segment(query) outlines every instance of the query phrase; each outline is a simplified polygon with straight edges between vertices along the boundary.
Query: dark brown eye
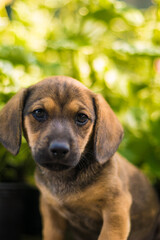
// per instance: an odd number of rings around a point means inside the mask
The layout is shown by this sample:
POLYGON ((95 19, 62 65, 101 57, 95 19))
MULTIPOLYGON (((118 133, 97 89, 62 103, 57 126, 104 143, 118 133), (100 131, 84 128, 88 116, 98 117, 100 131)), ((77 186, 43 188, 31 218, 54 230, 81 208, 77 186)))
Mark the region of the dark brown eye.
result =
POLYGON ((81 126, 85 125, 88 121, 88 116, 87 115, 82 113, 78 113, 76 117, 76 124, 80 126, 81 126))
POLYGON ((32 112, 32 116, 38 121, 40 122, 44 122, 47 118, 47 114, 45 110, 43 109, 37 109, 32 112))

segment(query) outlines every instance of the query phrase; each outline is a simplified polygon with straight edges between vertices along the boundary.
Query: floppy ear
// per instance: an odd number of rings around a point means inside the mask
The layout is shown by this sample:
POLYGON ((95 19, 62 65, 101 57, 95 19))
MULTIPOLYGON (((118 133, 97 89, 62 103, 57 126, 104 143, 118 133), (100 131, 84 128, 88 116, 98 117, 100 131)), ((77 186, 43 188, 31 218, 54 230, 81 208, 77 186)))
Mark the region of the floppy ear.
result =
POLYGON ((123 135, 123 129, 119 121, 114 113, 108 104, 101 95, 95 95, 95 100, 96 116, 96 120, 94 138, 94 142, 96 158, 100 163, 103 163, 107 161, 116 151, 122 139, 123 135))
POLYGON ((6 149, 12 153, 14 155, 18 154, 20 147, 21 143, 22 129, 22 113, 23 109, 24 101, 27 91, 27 89, 22 89, 22 90, 18 92, 15 96, 12 97, 0 112, 0 141, 6 149))

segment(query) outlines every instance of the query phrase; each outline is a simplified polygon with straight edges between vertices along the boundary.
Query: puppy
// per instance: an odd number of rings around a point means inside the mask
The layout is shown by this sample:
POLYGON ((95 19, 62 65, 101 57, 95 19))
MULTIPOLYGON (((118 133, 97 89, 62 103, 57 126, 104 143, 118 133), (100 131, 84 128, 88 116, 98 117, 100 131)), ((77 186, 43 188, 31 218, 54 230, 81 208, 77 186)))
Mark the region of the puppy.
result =
POLYGON ((69 229, 72 235, 74 240, 156 240, 155 233, 159 208, 157 197, 153 189, 144 175, 121 156, 116 151, 123 137, 123 129, 117 118, 105 100, 99 95, 92 92, 79 82, 71 78, 59 76, 48 78, 32 86, 17 93, 5 106, 0 113, 0 141, 14 156, 18 153, 21 143, 22 130, 31 150, 32 154, 37 166, 35 176, 37 185, 41 193, 41 209, 43 224, 43 240, 62 240, 66 239, 66 230, 69 229))

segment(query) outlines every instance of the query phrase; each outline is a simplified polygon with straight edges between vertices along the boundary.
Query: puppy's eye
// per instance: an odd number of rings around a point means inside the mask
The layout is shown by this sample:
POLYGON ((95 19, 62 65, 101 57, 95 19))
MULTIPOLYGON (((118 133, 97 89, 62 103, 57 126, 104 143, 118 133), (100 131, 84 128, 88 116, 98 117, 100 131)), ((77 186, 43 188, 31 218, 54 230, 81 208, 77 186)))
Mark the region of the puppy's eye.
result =
POLYGON ((80 126, 81 126, 85 125, 88 121, 88 116, 87 115, 82 113, 78 113, 76 117, 76 124, 80 126))
POLYGON ((44 122, 47 118, 47 114, 45 110, 43 109, 37 109, 33 111, 32 114, 35 119, 40 122, 44 122))

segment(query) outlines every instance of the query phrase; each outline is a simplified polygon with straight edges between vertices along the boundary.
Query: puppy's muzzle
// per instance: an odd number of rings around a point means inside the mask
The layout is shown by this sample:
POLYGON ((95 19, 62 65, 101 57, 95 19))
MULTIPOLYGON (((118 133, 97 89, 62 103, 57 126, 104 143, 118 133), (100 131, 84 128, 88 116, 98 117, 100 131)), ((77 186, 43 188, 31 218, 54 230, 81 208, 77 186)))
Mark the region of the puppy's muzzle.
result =
POLYGON ((71 148, 69 143, 67 142, 69 141, 59 140, 54 140, 50 142, 46 152, 48 153, 48 157, 39 157, 39 153, 38 156, 36 153, 35 157, 37 162, 38 163, 42 166, 50 170, 60 171, 63 170, 73 167, 74 163, 71 160, 73 159, 70 157, 71 153, 71 148))

